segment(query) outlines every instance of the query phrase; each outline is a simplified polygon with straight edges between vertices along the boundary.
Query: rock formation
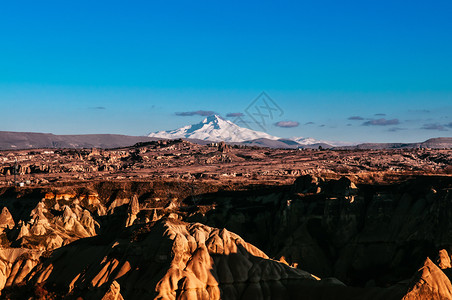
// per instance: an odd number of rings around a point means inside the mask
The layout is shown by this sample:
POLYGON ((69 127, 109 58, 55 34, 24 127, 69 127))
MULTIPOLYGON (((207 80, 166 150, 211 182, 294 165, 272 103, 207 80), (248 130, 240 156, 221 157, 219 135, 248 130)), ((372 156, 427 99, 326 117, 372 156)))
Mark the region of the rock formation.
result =
POLYGON ((220 151, 222 153, 226 153, 230 152, 230 146, 228 145, 223 141, 222 141, 218 143, 218 151, 220 151))
POLYGON ((428 257, 423 266, 417 273, 414 278, 411 286, 409 291, 403 298, 403 300, 412 300, 431 299, 433 300, 452 299, 452 285, 448 277, 442 272, 440 268, 433 263, 428 257))
POLYGON ((127 227, 131 226, 136 219, 137 217, 137 215, 140 211, 139 203, 138 201, 138 197, 135 195, 133 195, 128 207, 128 216, 126 222, 126 227, 127 227))
POLYGON ((439 268, 444 269, 448 269, 452 268, 451 264, 451 260, 449 255, 445 249, 441 249, 438 254, 438 256, 437 263, 439 268))
POLYGON ((13 229, 15 225, 14 219, 13 218, 9 211, 6 207, 3 207, 1 211, 0 218, 0 233, 1 233, 6 229, 13 229))
POLYGON ((4 248, 0 250, 0 293, 3 288, 24 283, 26 277, 31 271, 39 262, 39 258, 43 252, 34 250, 17 248, 4 248))
POLYGON ((167 219, 156 223, 142 226, 119 239, 108 240, 100 236, 93 240, 69 245, 54 251, 52 255, 32 271, 27 279, 30 283, 41 284, 45 287, 63 291, 63 295, 69 293, 74 296, 91 296, 104 294, 105 299, 119 298, 132 299, 149 297, 160 299, 253 299, 275 295, 282 297, 286 294, 290 294, 295 282, 317 282, 318 278, 306 272, 268 258, 262 251, 247 243, 237 235, 226 230, 213 228, 198 223, 190 224, 171 219, 167 219))

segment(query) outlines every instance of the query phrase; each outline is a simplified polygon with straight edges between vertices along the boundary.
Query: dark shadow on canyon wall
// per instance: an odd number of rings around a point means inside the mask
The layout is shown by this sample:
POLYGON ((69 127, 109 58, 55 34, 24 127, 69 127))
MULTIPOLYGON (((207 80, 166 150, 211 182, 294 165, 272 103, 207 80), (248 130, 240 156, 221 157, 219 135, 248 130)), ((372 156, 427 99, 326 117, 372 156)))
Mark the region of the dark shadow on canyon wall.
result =
POLYGON ((426 257, 436 257, 440 249, 452 250, 452 199, 449 190, 452 186, 452 177, 421 176, 404 182, 380 185, 355 185, 346 178, 328 181, 309 176, 301 176, 292 188, 287 187, 241 192, 234 192, 200 195, 200 205, 216 207, 203 214, 195 214, 188 220, 200 222, 213 227, 225 228, 238 234, 246 240, 261 249, 271 257, 278 259, 282 256, 290 263, 296 263, 302 269, 322 277, 335 277, 349 285, 358 286, 376 286, 385 287, 410 278, 423 263, 426 257))

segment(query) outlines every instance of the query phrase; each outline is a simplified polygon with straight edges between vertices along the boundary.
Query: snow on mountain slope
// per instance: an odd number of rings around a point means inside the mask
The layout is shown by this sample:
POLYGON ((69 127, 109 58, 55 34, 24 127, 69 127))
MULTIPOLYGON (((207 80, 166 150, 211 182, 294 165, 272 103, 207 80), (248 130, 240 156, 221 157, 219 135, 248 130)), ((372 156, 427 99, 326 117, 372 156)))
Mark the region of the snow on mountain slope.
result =
POLYGON ((170 139, 184 138, 188 138, 213 141, 237 142, 241 142, 264 138, 272 140, 276 140, 280 137, 276 137, 263 132, 256 131, 246 128, 241 127, 228 120, 226 120, 216 114, 208 117, 201 122, 197 124, 185 126, 181 128, 173 130, 150 133, 147 137, 154 137, 170 139))
POLYGON ((343 146, 356 145, 356 143, 345 142, 341 141, 336 141, 316 140, 316 139, 309 137, 292 137, 290 139, 300 144, 301 145, 310 145, 322 143, 327 144, 333 146, 343 146))
POLYGON ((302 145, 310 145, 320 143, 327 143, 327 142, 314 139, 315 138, 305 137, 292 137, 290 139, 302 145))

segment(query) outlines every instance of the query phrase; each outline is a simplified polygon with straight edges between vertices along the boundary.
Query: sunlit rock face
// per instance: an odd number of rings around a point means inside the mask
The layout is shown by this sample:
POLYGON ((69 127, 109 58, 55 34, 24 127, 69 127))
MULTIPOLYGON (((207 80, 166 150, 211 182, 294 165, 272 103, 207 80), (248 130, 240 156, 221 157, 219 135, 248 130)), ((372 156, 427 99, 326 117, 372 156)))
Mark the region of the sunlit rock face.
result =
POLYGON ((14 228, 15 224, 14 220, 11 214, 7 208, 5 207, 3 207, 1 211, 0 218, 0 232, 2 232, 6 229, 10 229, 14 228))
POLYGON ((271 259, 257 248, 247 243, 239 236, 224 229, 220 230, 197 223, 189 224, 172 219, 168 219, 122 232, 120 238, 109 239, 101 236, 81 241, 56 250, 46 261, 37 266, 29 276, 29 282, 57 288, 69 294, 91 296, 116 293, 127 299, 133 299, 150 297, 160 299, 255 299, 290 293, 294 281, 299 282, 317 282, 318 278, 308 273, 271 259), (119 294, 115 292, 120 289, 119 294))
POLYGON ((14 248, 8 248, 6 249, 0 249, 0 292, 3 288, 18 285, 19 285, 27 282, 26 278, 34 267, 39 263, 39 259, 43 251, 32 250, 28 249, 14 248))
MULTIPOLYGON (((415 275, 412 281, 409 292, 403 297, 403 300, 410 300, 433 299, 452 299, 452 285, 449 278, 439 267, 432 262, 430 258, 427 258, 424 263, 424 264, 415 275)), ((442 250, 444 255, 445 250, 442 250)), ((447 273, 450 274, 450 271, 447 273)))
MULTIPOLYGON (((43 250, 52 250, 81 238, 90 237, 96 235, 100 225, 94 218, 91 212, 78 204, 78 200, 74 197, 67 200, 54 195, 51 199, 45 198, 38 202, 28 215, 19 221, 16 227, 12 218, 7 219, 7 213, 3 213, 2 218, 10 220, 4 225, 10 229, 9 235, 13 246, 19 245, 22 247, 43 250)), ((8 212, 6 206, 2 212, 8 212)))

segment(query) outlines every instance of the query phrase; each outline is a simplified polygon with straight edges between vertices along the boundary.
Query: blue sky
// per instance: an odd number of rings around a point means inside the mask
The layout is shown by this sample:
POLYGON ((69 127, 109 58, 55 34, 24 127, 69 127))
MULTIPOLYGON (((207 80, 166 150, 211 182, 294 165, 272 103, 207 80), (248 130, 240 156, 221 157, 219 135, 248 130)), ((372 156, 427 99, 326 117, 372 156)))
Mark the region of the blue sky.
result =
POLYGON ((90 133, 115 133, 142 135, 152 131, 171 129, 201 121, 202 115, 178 116, 178 112, 213 111, 225 116, 229 113, 243 113, 246 108, 262 91, 266 92, 284 113, 268 122, 267 133, 285 137, 306 136, 329 140, 389 142, 394 141, 411 142, 439 136, 452 136, 452 1, 273 1, 227 1, 85 1, 10 1, 0 5, 0 101, 1 107, 0 130, 46 132, 61 134, 90 133), (288 124, 295 127, 279 127, 274 124, 288 124))

